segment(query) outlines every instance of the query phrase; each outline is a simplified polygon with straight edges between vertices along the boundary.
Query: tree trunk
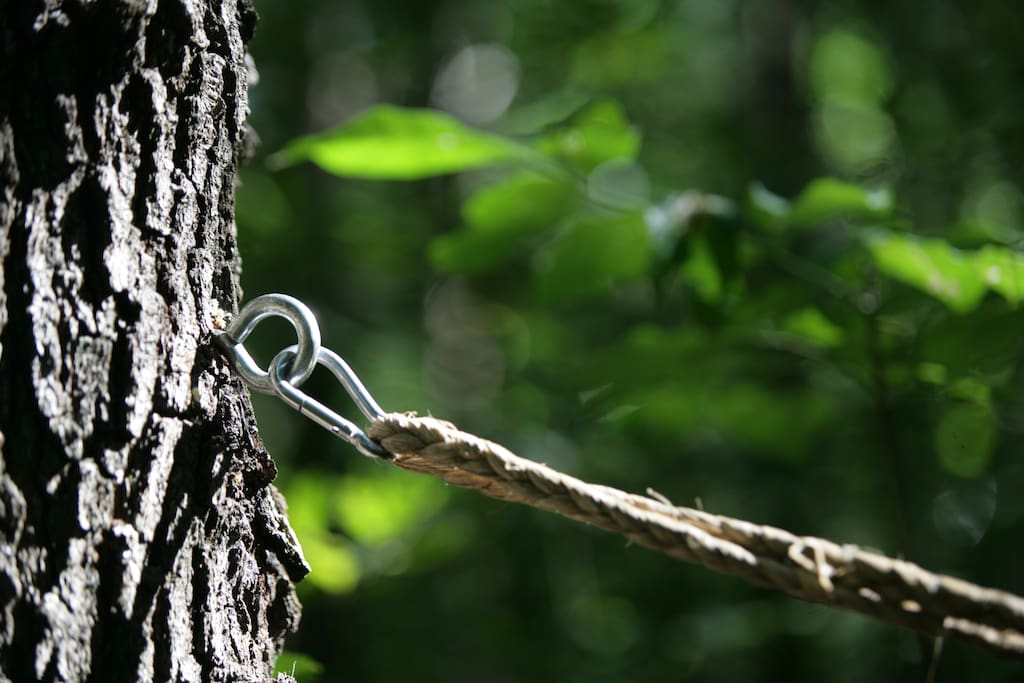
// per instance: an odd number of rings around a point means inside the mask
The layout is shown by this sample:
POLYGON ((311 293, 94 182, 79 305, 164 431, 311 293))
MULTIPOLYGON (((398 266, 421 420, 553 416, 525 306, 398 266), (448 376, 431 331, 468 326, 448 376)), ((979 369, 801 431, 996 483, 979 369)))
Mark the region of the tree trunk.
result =
POLYGON ((234 310, 239 294, 233 203, 237 166, 246 143, 247 79, 245 48, 257 18, 247 0, 0 0, 0 376, 0 681, 256 681, 269 679, 284 636, 296 627, 300 610, 291 584, 308 571, 271 481, 277 472, 256 433, 248 395, 210 343, 224 309, 234 310))

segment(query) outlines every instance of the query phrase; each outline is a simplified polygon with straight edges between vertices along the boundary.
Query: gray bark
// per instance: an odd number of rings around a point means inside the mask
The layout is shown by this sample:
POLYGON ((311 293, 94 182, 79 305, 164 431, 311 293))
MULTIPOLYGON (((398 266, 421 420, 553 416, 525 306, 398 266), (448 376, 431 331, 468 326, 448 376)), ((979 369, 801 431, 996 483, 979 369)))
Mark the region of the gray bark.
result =
POLYGON ((237 166, 246 142, 247 82, 245 47, 257 18, 247 0, 0 0, 0 374, 0 681, 248 681, 269 679, 284 636, 297 626, 299 611, 292 584, 308 571, 271 482, 277 472, 256 433, 248 395, 210 343, 224 310, 234 310, 239 294, 233 203, 237 166))

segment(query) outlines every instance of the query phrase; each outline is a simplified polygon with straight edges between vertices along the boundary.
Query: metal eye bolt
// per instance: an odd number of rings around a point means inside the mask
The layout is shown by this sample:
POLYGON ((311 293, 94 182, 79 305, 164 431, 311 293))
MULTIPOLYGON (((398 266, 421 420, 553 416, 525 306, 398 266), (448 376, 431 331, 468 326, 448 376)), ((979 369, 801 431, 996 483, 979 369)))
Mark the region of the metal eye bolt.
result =
POLYGON ((298 350, 286 375, 290 383, 300 385, 312 374, 321 345, 320 331, 315 316, 307 306, 293 297, 281 294, 268 294, 257 297, 245 304, 228 326, 224 333, 216 337, 216 342, 231 356, 236 371, 251 388, 263 394, 275 394, 268 371, 262 369, 244 346, 244 342, 261 320, 274 316, 286 318, 297 334, 298 350))
POLYGON ((251 388, 262 393, 277 395, 289 405, 352 445, 365 455, 378 458, 390 458, 390 454, 370 438, 355 424, 299 389, 318 364, 324 366, 338 379, 364 416, 371 421, 385 414, 350 367, 339 355, 321 345, 319 328, 311 310, 297 299, 281 294, 268 294, 256 298, 247 303, 216 342, 230 357, 236 371, 251 388), (267 370, 263 370, 246 350, 243 343, 259 322, 269 316, 279 316, 289 320, 296 332, 298 343, 278 352, 267 370))

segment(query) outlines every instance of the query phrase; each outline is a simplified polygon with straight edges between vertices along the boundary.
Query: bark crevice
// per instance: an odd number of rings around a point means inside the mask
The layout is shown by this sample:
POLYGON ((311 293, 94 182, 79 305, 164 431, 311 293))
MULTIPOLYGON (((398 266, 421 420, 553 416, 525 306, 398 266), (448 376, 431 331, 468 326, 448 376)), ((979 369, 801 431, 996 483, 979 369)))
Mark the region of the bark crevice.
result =
POLYGON ((308 569, 271 483, 277 471, 258 438, 247 393, 210 346, 214 319, 238 302, 238 270, 233 208, 237 167, 244 146, 247 94, 245 44, 256 17, 248 1, 97 3, 84 0, 0 2, 5 27, 0 82, 0 551, 0 680, 102 681, 244 681, 270 678, 283 637, 296 627, 300 610, 292 586, 308 569))

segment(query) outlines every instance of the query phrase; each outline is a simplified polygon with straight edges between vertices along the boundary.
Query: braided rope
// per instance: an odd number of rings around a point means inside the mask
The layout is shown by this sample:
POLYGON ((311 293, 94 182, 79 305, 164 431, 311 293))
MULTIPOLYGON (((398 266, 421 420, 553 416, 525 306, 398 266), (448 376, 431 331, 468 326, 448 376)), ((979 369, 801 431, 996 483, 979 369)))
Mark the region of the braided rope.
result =
POLYGON ((516 455, 497 444, 460 431, 446 421, 390 413, 374 420, 368 435, 394 456, 391 462, 404 469, 431 475, 454 485, 474 489, 490 497, 529 505, 621 534, 630 541, 682 560, 690 561, 805 600, 852 610, 932 636, 954 636, 1009 656, 1024 657, 1024 599, 1006 592, 986 588, 952 577, 934 574, 912 563, 891 558, 850 545, 840 545, 824 539, 795 535, 784 530, 668 504, 659 500, 585 482, 516 455))

